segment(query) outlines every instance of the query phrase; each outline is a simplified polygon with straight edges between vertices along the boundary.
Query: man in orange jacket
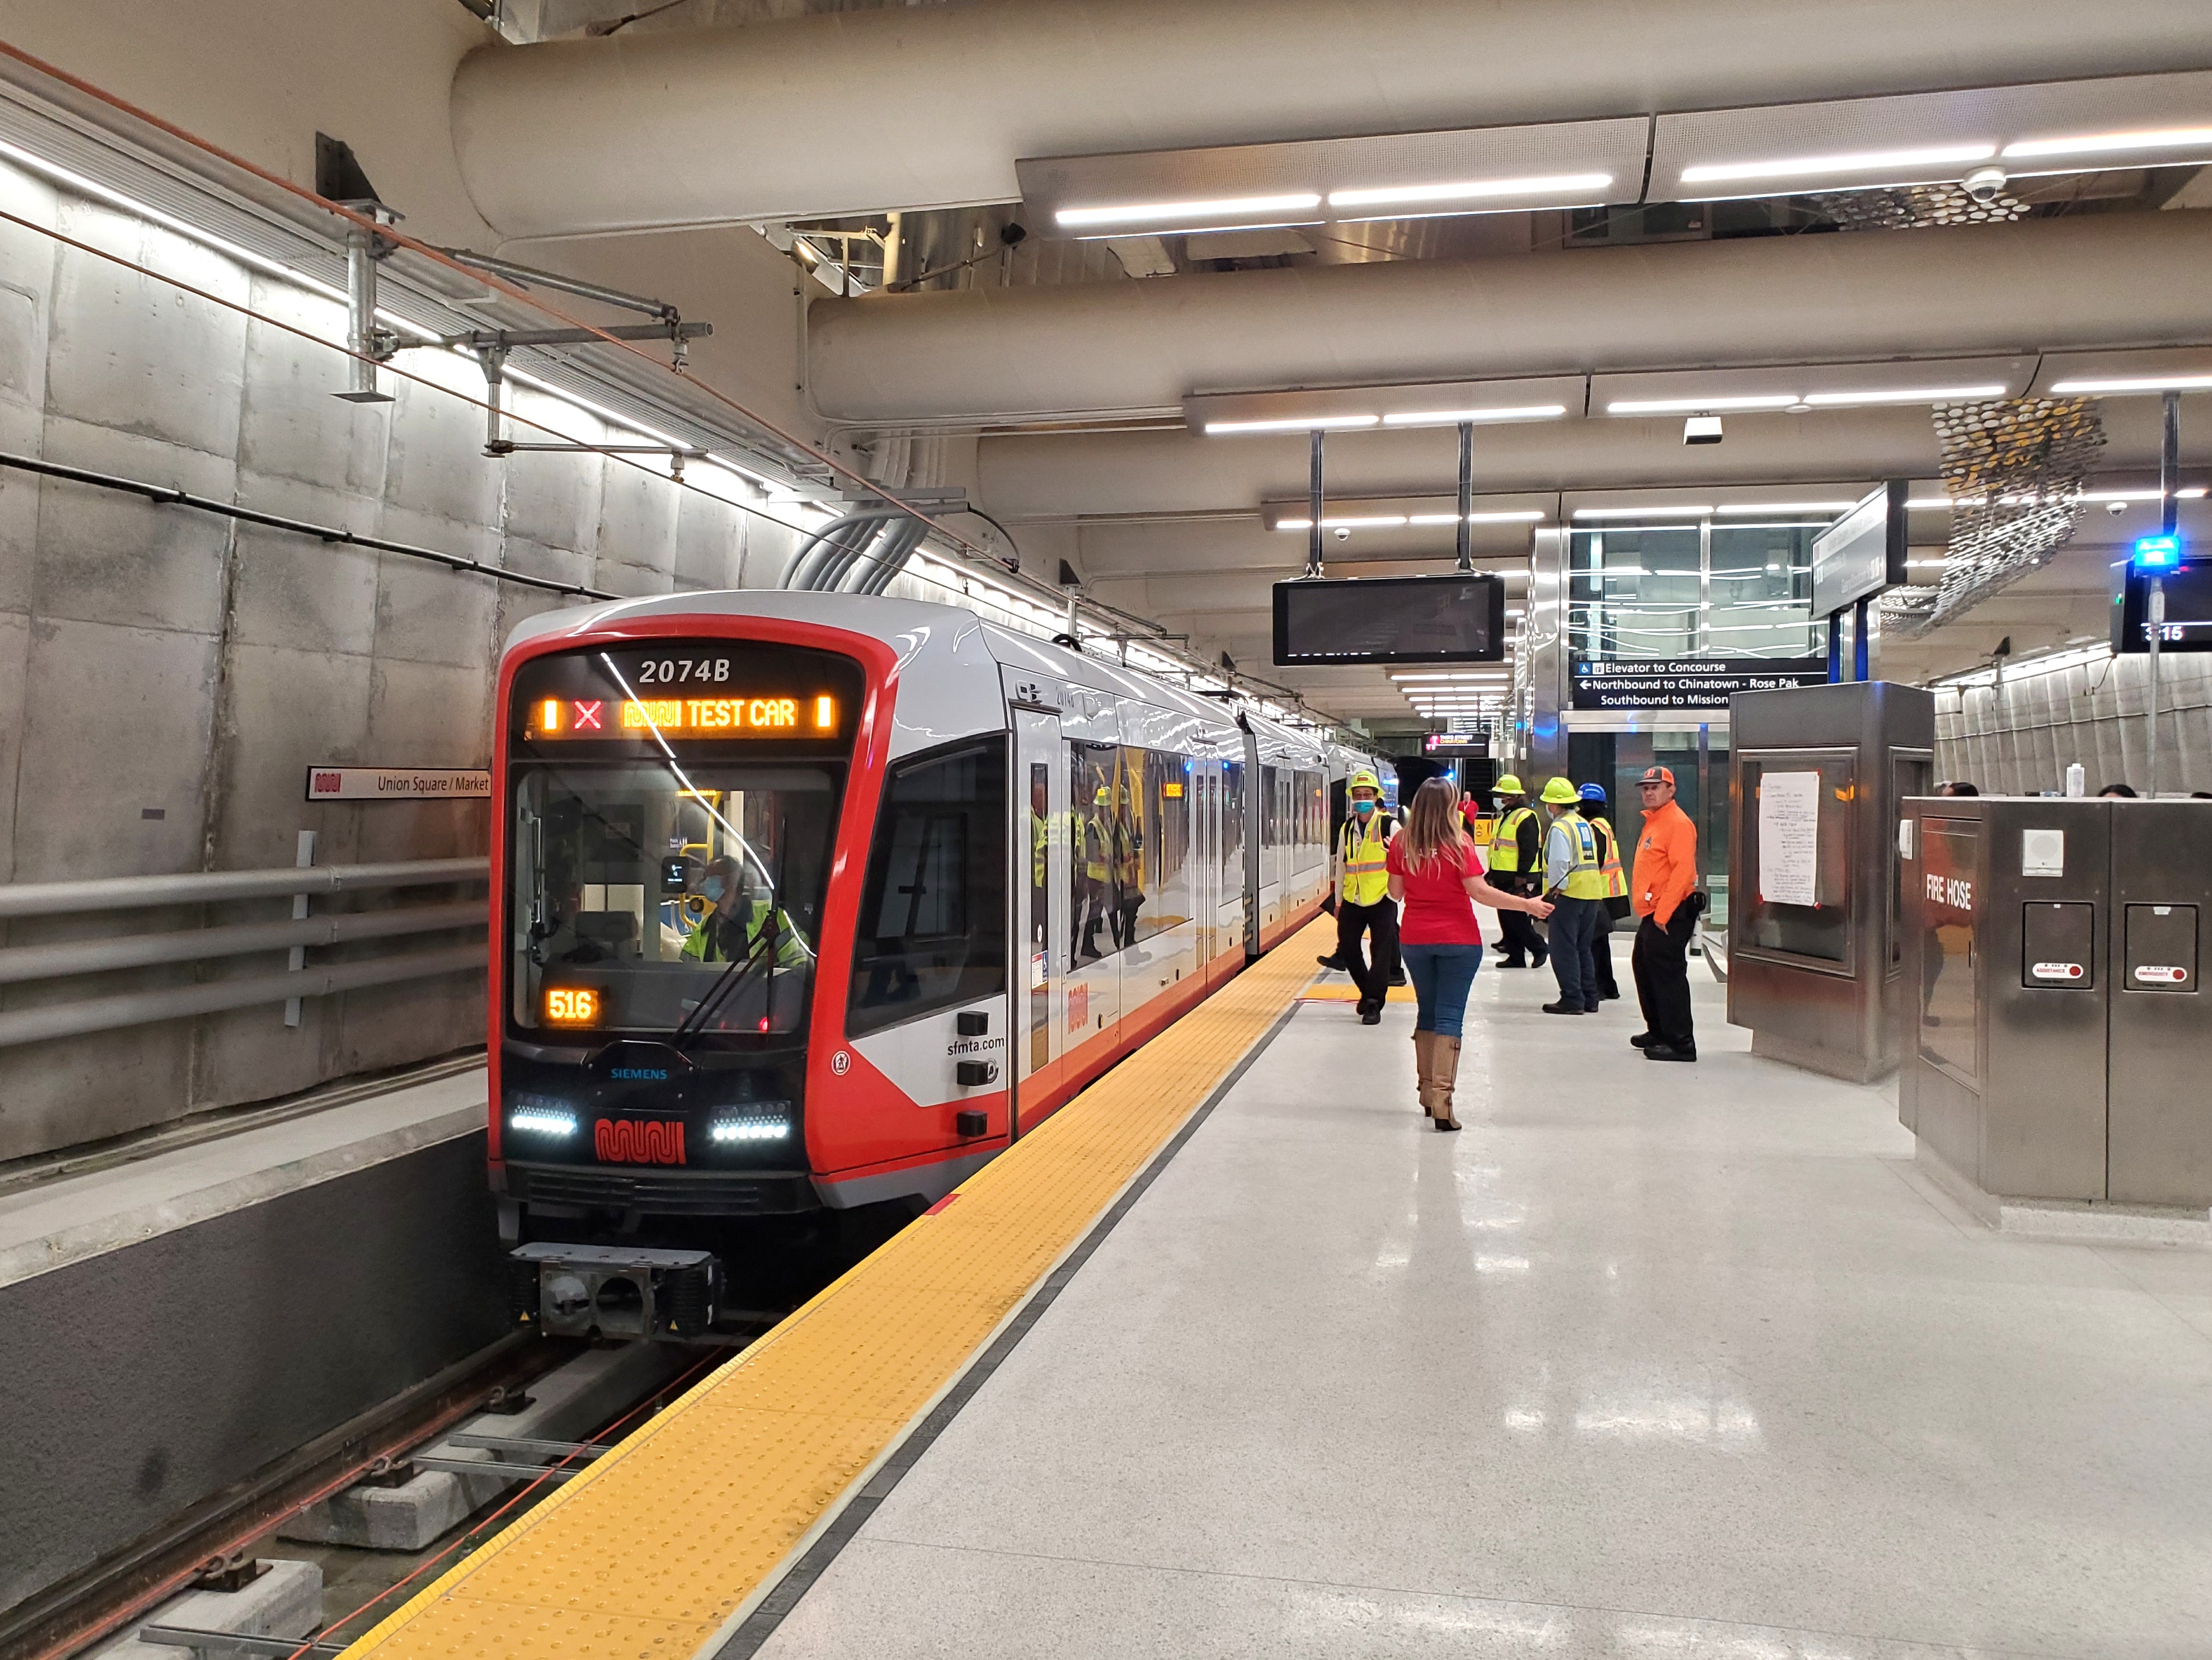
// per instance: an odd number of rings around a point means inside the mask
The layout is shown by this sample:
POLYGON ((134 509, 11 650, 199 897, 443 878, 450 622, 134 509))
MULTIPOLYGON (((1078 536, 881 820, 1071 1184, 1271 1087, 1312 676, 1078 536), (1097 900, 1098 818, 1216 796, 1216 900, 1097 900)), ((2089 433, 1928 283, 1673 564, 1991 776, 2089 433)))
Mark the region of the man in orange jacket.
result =
POLYGON ((1670 769, 1655 766, 1645 772, 1638 784, 1645 821, 1633 860, 1632 906, 1640 919, 1632 953, 1632 966, 1646 1030, 1630 1040, 1649 1060, 1694 1062, 1696 1051, 1687 973, 1687 949, 1701 902, 1697 895, 1696 834, 1694 824, 1675 803, 1676 785, 1670 769))

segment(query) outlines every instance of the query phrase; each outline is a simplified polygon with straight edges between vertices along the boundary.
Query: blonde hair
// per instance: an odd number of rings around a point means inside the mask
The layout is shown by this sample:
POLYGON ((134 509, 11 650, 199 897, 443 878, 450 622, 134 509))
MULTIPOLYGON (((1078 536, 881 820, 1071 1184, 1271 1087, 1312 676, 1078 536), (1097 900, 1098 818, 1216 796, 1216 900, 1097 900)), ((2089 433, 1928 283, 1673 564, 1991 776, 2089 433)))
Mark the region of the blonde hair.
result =
POLYGON ((1440 858, 1465 868, 1472 845, 1457 811, 1460 791, 1450 781, 1438 775, 1424 782, 1416 792, 1401 834, 1405 864, 1409 872, 1424 873, 1432 861, 1440 858))

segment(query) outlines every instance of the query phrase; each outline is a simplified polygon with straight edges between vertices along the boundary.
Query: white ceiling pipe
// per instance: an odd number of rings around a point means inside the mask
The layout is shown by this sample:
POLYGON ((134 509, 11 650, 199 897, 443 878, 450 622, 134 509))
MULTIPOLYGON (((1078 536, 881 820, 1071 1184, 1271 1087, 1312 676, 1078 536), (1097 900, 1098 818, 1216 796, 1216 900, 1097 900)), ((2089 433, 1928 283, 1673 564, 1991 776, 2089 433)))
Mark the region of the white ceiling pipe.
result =
POLYGON ((1016 159, 1548 121, 2209 66, 2201 0, 2108 0, 2092 15, 2046 0, 1827 0, 1816 6, 1733 0, 1658 6, 1638 0, 981 0, 981 3, 832 13, 778 21, 487 48, 464 61, 452 90, 454 137, 461 171, 477 209, 507 237, 552 235, 1016 200, 1016 159))
MULTIPOLYGON (((814 405, 834 420, 859 423, 1021 418, 1177 408, 1190 391, 1511 377, 1567 372, 1812 362, 2201 342, 2212 334, 2203 301, 2203 272, 2212 264, 2212 211, 2170 211, 2024 221, 2017 224, 1580 250, 1480 260, 1379 262, 1054 287, 993 288, 815 302, 806 378, 814 405)), ((1220 448, 1259 439, 1220 437, 1220 448)))

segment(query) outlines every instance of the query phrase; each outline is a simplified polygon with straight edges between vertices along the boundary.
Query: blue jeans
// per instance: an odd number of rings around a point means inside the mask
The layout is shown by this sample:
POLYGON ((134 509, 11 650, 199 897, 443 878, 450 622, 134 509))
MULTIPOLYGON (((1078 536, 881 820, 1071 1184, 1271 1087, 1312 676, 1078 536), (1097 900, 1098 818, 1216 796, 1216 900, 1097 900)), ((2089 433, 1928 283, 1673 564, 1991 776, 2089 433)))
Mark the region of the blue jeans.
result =
POLYGON ((1575 899, 1562 895, 1553 900, 1554 908, 1548 924, 1552 961, 1562 1003, 1595 1013, 1600 1005, 1595 954, 1597 931, 1605 917, 1602 900, 1575 899))
POLYGON ((1482 947, 1478 944, 1424 944, 1401 942, 1400 954, 1417 997, 1416 1029, 1455 1038, 1462 1033, 1466 1003, 1482 957, 1482 947))

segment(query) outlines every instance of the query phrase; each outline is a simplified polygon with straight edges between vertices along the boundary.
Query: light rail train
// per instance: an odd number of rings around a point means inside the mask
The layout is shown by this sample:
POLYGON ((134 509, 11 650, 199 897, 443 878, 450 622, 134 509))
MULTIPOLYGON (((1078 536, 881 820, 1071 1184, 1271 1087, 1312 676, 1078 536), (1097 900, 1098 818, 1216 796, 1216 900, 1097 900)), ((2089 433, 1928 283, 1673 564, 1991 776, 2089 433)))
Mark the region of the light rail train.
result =
POLYGON ((546 615, 518 629, 501 664, 489 1015, 491 1180, 518 1266, 517 1312, 556 1330, 694 1329, 711 1318, 734 1219, 927 1207, 1322 906, 1328 888, 1331 789, 1374 759, 1279 725, 1233 700, 1209 697, 991 623, 961 608, 848 595, 746 592, 665 597, 546 615))

